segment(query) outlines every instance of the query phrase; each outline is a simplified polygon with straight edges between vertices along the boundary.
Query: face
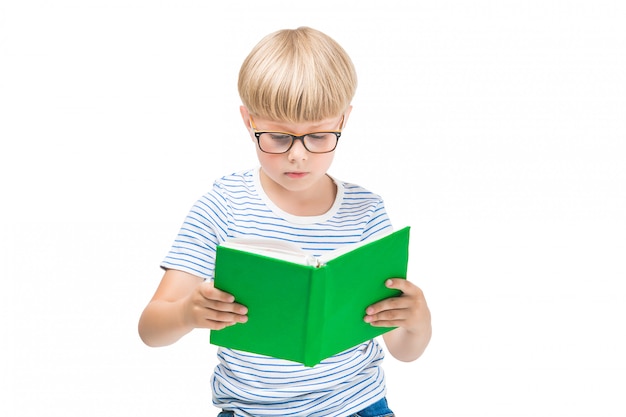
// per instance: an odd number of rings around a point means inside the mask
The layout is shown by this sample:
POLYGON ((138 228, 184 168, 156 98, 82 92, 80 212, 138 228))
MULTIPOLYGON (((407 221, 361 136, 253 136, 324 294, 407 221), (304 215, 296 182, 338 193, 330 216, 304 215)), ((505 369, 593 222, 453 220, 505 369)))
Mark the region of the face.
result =
MULTIPOLYGON (((246 108, 242 106, 241 113, 245 124, 250 133, 257 152, 257 156, 261 166, 263 175, 275 185, 286 191, 298 192, 315 191, 317 186, 328 180, 326 174, 332 163, 334 156, 334 151, 326 153, 312 153, 306 150, 301 140, 296 140, 286 153, 278 154, 268 154, 259 149, 250 121, 250 117, 246 108)), ((295 124, 291 123, 274 121, 254 116, 254 123, 257 131, 267 131, 286 132, 298 135, 312 132, 327 131, 335 131, 341 129, 342 114, 335 117, 314 122, 307 122, 295 124)), ((343 120, 345 124, 349 110, 343 120)))

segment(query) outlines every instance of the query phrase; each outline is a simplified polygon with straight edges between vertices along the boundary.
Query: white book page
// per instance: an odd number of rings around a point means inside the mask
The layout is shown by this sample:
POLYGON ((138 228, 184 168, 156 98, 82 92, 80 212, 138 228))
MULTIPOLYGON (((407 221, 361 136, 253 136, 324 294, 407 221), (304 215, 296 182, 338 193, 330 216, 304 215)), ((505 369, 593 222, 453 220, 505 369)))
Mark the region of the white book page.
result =
POLYGON ((343 254, 347 253, 356 248, 388 235, 393 232, 390 232, 377 234, 364 241, 343 245, 336 249, 318 257, 308 254, 296 245, 292 243, 280 240, 260 238, 230 238, 223 242, 220 246, 239 250, 279 259, 291 262, 319 267, 343 254))
POLYGON ((297 245, 287 242, 273 239, 253 238, 229 238, 219 246, 248 252, 305 265, 319 266, 319 260, 314 256, 306 253, 300 249, 297 245))

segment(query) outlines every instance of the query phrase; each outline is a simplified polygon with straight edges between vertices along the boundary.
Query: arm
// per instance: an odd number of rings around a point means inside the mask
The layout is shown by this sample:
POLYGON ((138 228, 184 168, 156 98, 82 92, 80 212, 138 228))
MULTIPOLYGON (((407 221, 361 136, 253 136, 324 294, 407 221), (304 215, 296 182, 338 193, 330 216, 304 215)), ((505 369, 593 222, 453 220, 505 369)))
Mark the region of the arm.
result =
POLYGON ((426 348, 430 340, 432 332, 430 311, 422 291, 412 283, 404 279, 388 279, 386 285, 390 288, 394 288, 403 292, 399 297, 392 297, 379 302, 367 308, 365 321, 375 326, 398 327, 383 335, 384 342, 392 356, 400 361, 409 362, 415 360, 420 357, 426 348))
POLYGON ((138 328, 140 337, 145 344, 153 347, 169 345, 175 342, 195 328, 221 329, 234 324, 247 321, 247 309, 243 306, 234 302, 234 296, 213 287, 213 282, 205 282, 202 278, 180 271, 171 269, 166 271, 154 295, 144 310, 140 318, 138 328))

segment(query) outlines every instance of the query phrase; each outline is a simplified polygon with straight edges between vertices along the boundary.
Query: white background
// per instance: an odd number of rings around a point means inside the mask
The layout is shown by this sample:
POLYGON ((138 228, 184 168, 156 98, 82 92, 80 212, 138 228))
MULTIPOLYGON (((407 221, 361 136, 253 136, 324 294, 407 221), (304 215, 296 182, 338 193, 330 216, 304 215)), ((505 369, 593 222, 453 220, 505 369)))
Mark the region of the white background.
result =
POLYGON ((389 400, 398 416, 624 416, 626 384, 626 301, 624 280, 626 276, 626 3, 618 1, 302 1, 5 1, 0 1, 0 339, 0 416, 212 416, 218 413, 210 404, 209 378, 216 360, 206 332, 196 331, 170 347, 154 349, 143 346, 136 332, 137 319, 161 278, 159 265, 190 206, 219 176, 256 165, 254 149, 239 117, 236 81, 240 64, 259 38, 278 29, 308 25, 326 32, 343 45, 357 66, 360 82, 352 114, 330 173, 381 193, 396 226, 412 225, 410 278, 425 290, 433 315, 434 339, 419 361, 404 365, 388 356, 389 400))

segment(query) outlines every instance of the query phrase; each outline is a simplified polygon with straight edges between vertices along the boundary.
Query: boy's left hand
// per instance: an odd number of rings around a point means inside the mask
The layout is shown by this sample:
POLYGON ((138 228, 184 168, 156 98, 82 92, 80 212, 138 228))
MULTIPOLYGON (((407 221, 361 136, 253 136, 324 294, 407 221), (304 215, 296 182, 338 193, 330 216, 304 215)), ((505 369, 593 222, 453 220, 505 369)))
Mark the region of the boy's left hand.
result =
POLYGON ((384 284, 389 288, 399 289, 402 293, 399 296, 387 298, 368 307, 366 310, 365 322, 369 323, 374 326, 387 327, 399 327, 404 329, 410 333, 418 333, 430 327, 430 313, 422 290, 414 284, 405 279, 394 278, 396 279, 388 279, 384 284))
POLYGON ((385 299, 372 305, 367 308, 364 320, 374 326, 397 327, 397 328, 382 335, 389 352, 397 359, 408 363, 420 357, 429 343, 432 334, 431 317, 424 295, 421 289, 406 279, 395 278, 386 280, 385 285, 389 288, 399 289, 403 294, 385 299))

